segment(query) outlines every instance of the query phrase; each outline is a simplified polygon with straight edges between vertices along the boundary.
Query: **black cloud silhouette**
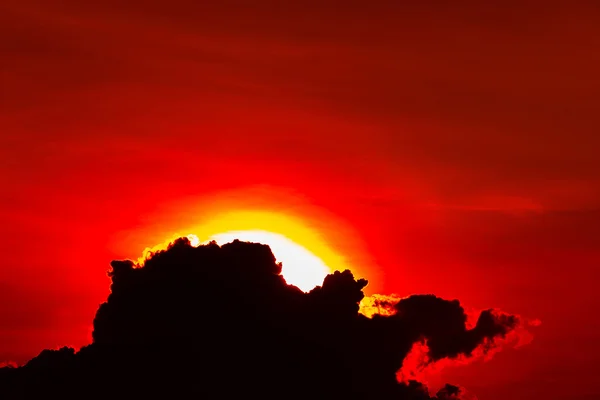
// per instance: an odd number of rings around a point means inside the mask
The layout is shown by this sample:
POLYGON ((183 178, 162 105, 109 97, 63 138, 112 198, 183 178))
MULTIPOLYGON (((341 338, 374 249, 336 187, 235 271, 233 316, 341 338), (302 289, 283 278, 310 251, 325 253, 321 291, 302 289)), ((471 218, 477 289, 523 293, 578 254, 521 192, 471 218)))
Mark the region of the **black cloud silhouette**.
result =
POLYGON ((0 396, 11 400, 47 397, 68 398, 192 398, 227 399, 231 398, 296 399, 420 399, 429 400, 460 399, 461 389, 448 384, 432 398, 424 385, 415 381, 399 382, 395 376, 414 343, 427 340, 430 360, 470 356, 477 347, 485 350, 519 324, 517 317, 487 310, 481 313, 475 327, 467 330, 465 312, 457 300, 449 301, 430 295, 416 295, 385 304, 394 309, 393 315, 374 315, 370 318, 358 312, 367 280, 354 278, 349 270, 328 275, 322 285, 307 293, 286 283, 268 245, 236 241, 220 246, 215 243, 193 247, 186 238, 176 239, 166 250, 155 252, 141 268, 130 261, 112 261, 111 293, 98 310, 94 320, 93 343, 76 352, 72 349, 45 350, 22 367, 0 369, 0 396))

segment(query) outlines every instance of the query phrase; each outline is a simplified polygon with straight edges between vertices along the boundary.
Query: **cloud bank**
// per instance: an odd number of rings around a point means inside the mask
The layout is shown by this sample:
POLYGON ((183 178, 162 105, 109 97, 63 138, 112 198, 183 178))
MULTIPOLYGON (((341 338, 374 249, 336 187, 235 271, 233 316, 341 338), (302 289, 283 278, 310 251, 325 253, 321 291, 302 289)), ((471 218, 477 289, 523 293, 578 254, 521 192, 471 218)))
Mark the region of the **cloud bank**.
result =
POLYGON ((215 243, 194 247, 187 238, 179 238, 164 250, 156 252, 147 259, 142 267, 129 260, 111 262, 111 293, 98 310, 94 319, 93 342, 78 351, 67 347, 57 350, 45 350, 20 368, 0 368, 0 390, 10 399, 25 399, 51 395, 66 398, 180 397, 237 398, 333 399, 391 399, 424 400, 473 399, 461 388, 448 384, 433 396, 423 384, 410 378, 398 379, 400 370, 406 375, 411 352, 419 343, 426 364, 447 360, 462 360, 486 353, 522 325, 518 317, 490 309, 480 313, 473 327, 468 327, 466 314, 458 300, 445 300, 433 295, 415 295, 405 298, 375 296, 366 300, 362 290, 368 281, 354 278, 350 270, 329 274, 320 286, 307 293, 285 282, 278 263, 267 245, 236 241, 220 246, 215 243), (361 311, 363 299, 370 305, 370 312, 361 311))

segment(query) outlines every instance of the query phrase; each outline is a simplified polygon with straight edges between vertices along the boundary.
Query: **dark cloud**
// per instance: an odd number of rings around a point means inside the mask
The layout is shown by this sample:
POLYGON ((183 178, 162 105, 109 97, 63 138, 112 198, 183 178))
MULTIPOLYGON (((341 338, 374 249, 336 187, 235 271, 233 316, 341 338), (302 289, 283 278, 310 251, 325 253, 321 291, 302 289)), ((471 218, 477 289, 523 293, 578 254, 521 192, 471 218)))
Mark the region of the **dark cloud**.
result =
POLYGON ((322 285, 307 293, 287 284, 281 274, 281 268, 267 245, 237 241, 221 246, 214 243, 193 248, 185 237, 172 243, 166 250, 155 252, 141 268, 130 261, 112 261, 111 293, 98 310, 94 320, 93 343, 77 351, 71 348, 44 351, 20 368, 0 368, 0 390, 10 399, 55 396, 59 398, 143 398, 147 396, 230 398, 252 397, 269 398, 423 399, 428 400, 463 399, 461 388, 447 384, 432 398, 424 385, 414 380, 399 382, 397 375, 414 344, 426 341, 429 361, 470 357, 476 349, 485 352, 519 325, 519 318, 490 310, 482 311, 473 329, 467 329, 467 316, 457 300, 448 301, 432 295, 414 295, 404 299, 380 297, 373 302, 389 311, 367 317, 359 312, 367 280, 355 278, 349 270, 328 275, 322 285))

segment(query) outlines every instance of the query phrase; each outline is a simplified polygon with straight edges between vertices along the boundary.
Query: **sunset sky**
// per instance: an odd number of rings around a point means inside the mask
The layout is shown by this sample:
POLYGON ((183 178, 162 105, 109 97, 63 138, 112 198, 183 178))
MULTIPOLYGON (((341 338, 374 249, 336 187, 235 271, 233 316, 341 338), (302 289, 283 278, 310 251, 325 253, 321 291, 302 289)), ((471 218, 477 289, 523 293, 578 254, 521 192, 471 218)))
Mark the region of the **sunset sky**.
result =
POLYGON ((140 257, 144 248, 196 231, 239 229, 219 222, 228 212, 259 212, 291 236, 305 232, 278 218, 291 218, 315 234, 310 244, 321 243, 370 282, 368 293, 430 293, 459 300, 468 309, 494 307, 540 321, 531 344, 497 353, 491 361, 443 369, 441 379, 465 386, 483 400, 590 400, 599 398, 600 332, 598 284, 600 267, 600 6, 592 1, 546 2, 491 2, 343 1, 229 1, 62 1, 2 0, 0 7, 0 213, 0 361, 25 362, 44 348, 89 343, 94 312, 108 294, 110 260, 140 257))

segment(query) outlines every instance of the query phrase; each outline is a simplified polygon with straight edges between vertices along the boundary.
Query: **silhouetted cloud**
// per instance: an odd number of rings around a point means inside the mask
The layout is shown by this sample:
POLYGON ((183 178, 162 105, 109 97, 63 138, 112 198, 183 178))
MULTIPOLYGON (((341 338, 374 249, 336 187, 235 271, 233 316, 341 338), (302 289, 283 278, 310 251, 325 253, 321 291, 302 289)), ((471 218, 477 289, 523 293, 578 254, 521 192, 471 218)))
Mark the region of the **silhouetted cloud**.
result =
POLYGON ((482 311, 473 329, 467 329, 467 317, 458 300, 448 301, 432 295, 414 295, 406 298, 373 296, 368 305, 385 311, 361 314, 360 306, 367 280, 355 278, 349 270, 329 274, 321 285, 306 293, 286 283, 281 274, 281 267, 267 245, 236 241, 220 246, 215 243, 193 247, 186 238, 176 239, 166 250, 155 252, 142 267, 129 260, 111 262, 111 292, 106 302, 100 305, 94 320, 93 343, 77 351, 67 347, 57 350, 45 350, 22 367, 0 369, 0 391, 10 399, 55 396, 59 398, 111 398, 178 397, 235 398, 250 397, 291 399, 411 399, 438 400, 463 399, 461 388, 447 384, 432 398, 424 385, 414 380, 398 381, 397 374, 415 344, 426 343, 427 362, 473 356, 475 350, 485 353, 520 324, 518 317, 491 310, 482 311))

